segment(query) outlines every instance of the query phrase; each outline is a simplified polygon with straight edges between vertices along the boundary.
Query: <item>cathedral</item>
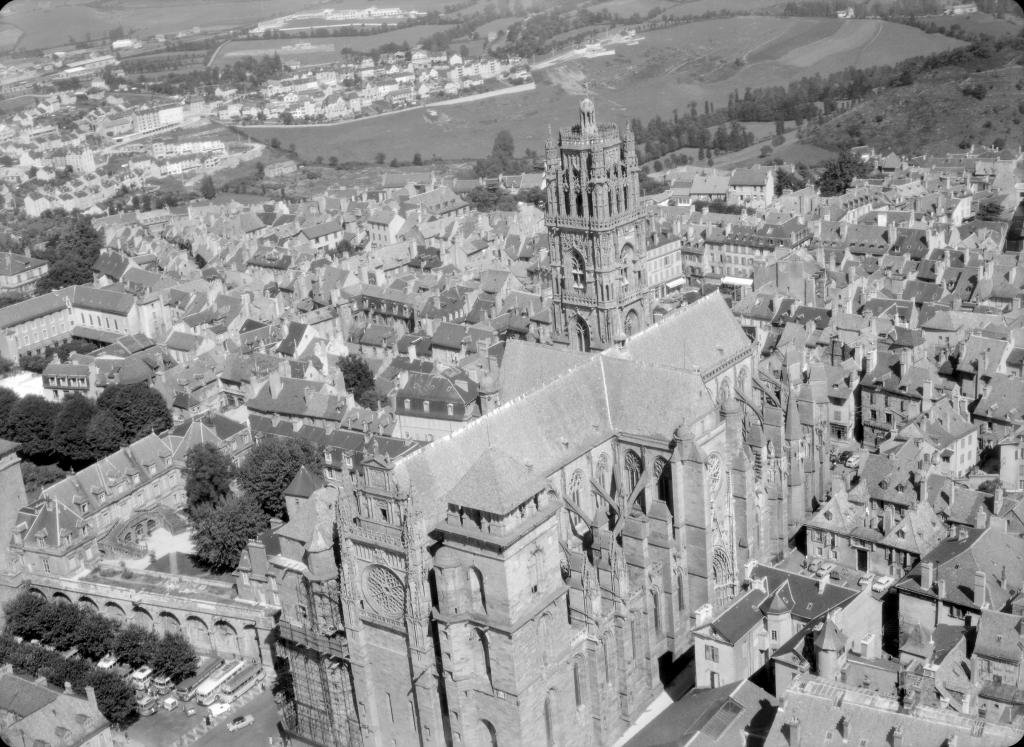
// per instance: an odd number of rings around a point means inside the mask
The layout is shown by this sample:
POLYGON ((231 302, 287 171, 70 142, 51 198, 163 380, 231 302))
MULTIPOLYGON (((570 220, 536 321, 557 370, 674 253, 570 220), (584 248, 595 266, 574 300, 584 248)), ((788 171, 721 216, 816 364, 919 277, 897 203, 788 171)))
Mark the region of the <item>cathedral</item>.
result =
POLYGON ((649 217, 640 200, 632 134, 596 122, 589 98, 580 105, 580 121, 548 146, 549 212, 556 325, 574 350, 509 341, 499 373, 479 382, 480 419, 411 453, 391 456, 371 441, 352 477, 322 485, 293 485, 286 494, 289 522, 249 545, 240 568, 242 580, 282 606, 274 652, 286 696, 282 724, 295 743, 315 745, 595 746, 612 744, 662 690, 661 674, 690 648, 697 614, 720 610, 740 591, 744 565, 753 560, 772 562, 782 554, 826 482, 820 419, 827 423, 827 402, 793 380, 767 380, 758 372, 756 350, 720 295, 710 295, 653 323, 642 267, 649 217))

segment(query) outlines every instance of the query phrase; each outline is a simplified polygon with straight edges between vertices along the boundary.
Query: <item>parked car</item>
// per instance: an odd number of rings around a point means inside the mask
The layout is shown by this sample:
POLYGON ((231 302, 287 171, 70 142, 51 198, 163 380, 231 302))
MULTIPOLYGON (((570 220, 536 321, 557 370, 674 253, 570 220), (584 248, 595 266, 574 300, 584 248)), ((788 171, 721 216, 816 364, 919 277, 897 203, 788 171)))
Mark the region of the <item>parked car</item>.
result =
POLYGON ((169 711, 173 711, 177 707, 178 703, 177 699, 172 696, 169 696, 162 699, 161 705, 165 710, 169 711))
POLYGON ((866 586, 872 583, 874 577, 872 573, 866 573, 858 578, 858 584, 861 586, 866 586))
POLYGON ((213 704, 209 707, 209 712, 211 717, 218 717, 231 709, 231 704, 217 702, 213 704))
POLYGON ((845 466, 852 469, 857 467, 860 462, 860 454, 853 454, 845 460, 845 466))
POLYGON ((155 713, 158 706, 158 702, 156 698, 152 696, 147 696, 139 701, 137 707, 138 713, 143 716, 151 715, 155 713))
POLYGON ((228 731, 231 732, 237 731, 247 727, 254 723, 254 716, 248 713, 247 715, 238 717, 232 720, 228 726, 228 731))
POLYGON ((184 711, 187 717, 191 717, 197 714, 198 711, 195 705, 185 705, 184 711))
POLYGON ((831 563, 823 563, 818 569, 815 573, 816 577, 823 578, 829 576, 835 567, 835 565, 831 563))
POLYGON ((871 586, 873 592, 883 592, 891 586, 895 579, 891 576, 886 575, 878 578, 871 586))

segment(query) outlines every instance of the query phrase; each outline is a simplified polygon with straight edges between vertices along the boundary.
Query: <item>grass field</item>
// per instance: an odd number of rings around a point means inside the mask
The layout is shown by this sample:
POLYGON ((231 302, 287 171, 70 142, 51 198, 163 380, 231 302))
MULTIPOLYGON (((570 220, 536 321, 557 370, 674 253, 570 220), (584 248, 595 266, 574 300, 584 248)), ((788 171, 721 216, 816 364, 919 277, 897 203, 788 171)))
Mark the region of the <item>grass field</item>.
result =
POLYGON ((341 161, 368 161, 377 151, 385 151, 388 159, 409 160, 415 152, 447 159, 481 156, 490 151, 496 131, 510 129, 520 153, 525 146, 541 151, 548 126, 562 127, 576 121, 578 99, 588 81, 601 119, 622 123, 633 116, 646 120, 658 114, 669 117, 674 109, 685 110, 689 102, 709 100, 724 105, 731 91, 768 85, 784 85, 803 76, 832 73, 852 65, 866 66, 959 46, 959 41, 900 25, 880 22, 758 17, 705 21, 644 34, 646 39, 636 46, 615 46, 615 56, 576 60, 538 72, 536 91, 436 109, 435 118, 420 109, 377 118, 322 127, 288 127, 252 129, 253 136, 266 142, 275 137, 285 144, 293 143, 304 158, 337 156, 341 161), (846 29, 862 46, 842 45, 838 36, 846 29), (821 50, 835 42, 837 53, 822 58, 821 50), (756 54, 758 61, 736 66, 736 61, 756 54), (787 38, 785 45, 772 41, 787 38))
POLYGON ((297 60, 302 64, 318 64, 337 60, 343 48, 359 52, 365 52, 389 43, 401 44, 405 42, 413 45, 437 32, 450 28, 450 25, 418 25, 405 28, 373 34, 337 37, 320 37, 305 39, 252 40, 232 41, 224 44, 210 63, 211 67, 229 64, 241 57, 279 54, 283 60, 297 60))

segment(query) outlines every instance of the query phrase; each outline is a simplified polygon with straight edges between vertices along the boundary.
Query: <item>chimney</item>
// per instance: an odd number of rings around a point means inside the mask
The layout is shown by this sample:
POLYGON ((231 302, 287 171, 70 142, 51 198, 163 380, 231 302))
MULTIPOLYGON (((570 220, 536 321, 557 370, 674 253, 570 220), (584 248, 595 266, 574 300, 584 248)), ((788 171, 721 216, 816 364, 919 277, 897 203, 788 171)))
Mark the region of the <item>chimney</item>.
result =
POLYGON ((929 378, 922 383, 922 410, 927 413, 930 409, 934 394, 933 389, 933 381, 929 378))
POLYGON ((973 602, 977 607, 982 608, 986 606, 986 572, 978 571, 974 574, 973 597, 973 602))
POLYGON ((892 747, 904 747, 903 734, 902 726, 896 725, 891 732, 891 739, 892 747))
POLYGON ((85 687, 85 692, 87 699, 91 706, 92 706, 98 710, 98 707, 95 690, 93 686, 89 685, 85 687))
POLYGON ((936 591, 937 595, 940 599, 944 599, 946 596, 946 583, 945 579, 939 579, 937 583, 936 591))
POLYGON ((935 567, 933 561, 926 561, 921 564, 921 587, 929 591, 933 588, 935 580, 935 567))
POLYGON ((996 516, 998 516, 1002 513, 1004 496, 1003 488, 1000 485, 995 488, 993 499, 993 508, 992 513, 996 516))
POLYGON ((827 582, 827 576, 822 576, 824 577, 819 578, 817 584, 817 591, 818 595, 824 594, 825 589, 827 582))
POLYGON ((788 723, 788 743, 789 747, 800 747, 801 743, 800 734, 800 724, 799 719, 794 716, 788 723))

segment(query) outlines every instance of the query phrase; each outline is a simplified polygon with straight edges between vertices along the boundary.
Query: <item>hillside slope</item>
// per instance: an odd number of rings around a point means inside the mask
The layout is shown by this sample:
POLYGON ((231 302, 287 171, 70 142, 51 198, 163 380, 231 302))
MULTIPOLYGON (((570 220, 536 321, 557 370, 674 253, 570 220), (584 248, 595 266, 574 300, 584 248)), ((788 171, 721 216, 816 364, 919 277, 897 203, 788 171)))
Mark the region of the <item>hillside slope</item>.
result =
POLYGON ((870 145, 883 152, 942 154, 962 149, 962 144, 992 145, 998 141, 1013 150, 1024 144, 1024 70, 1018 63, 997 69, 972 73, 957 67, 947 67, 922 75, 911 85, 885 89, 846 112, 808 130, 803 142, 831 149, 839 149, 859 145, 870 145), (965 90, 973 91, 977 95, 969 95, 965 90))

